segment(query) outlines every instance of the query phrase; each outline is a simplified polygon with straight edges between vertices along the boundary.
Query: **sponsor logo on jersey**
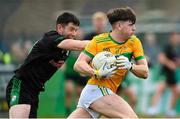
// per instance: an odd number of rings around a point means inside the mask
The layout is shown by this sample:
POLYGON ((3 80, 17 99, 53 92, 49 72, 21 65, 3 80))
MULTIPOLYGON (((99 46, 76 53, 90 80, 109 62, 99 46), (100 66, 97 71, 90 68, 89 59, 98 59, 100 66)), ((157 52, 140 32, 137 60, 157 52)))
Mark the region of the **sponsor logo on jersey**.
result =
POLYGON ((64 64, 64 61, 60 60, 58 61, 54 61, 53 59, 48 62, 54 66, 54 67, 59 68, 64 64))

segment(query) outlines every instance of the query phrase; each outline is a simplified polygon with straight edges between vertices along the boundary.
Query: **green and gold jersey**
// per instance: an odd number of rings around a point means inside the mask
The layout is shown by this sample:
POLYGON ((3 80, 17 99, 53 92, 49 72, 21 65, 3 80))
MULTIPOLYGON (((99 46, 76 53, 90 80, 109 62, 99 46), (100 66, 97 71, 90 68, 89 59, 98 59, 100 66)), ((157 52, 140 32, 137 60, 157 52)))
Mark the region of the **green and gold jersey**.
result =
MULTIPOLYGON (((131 36, 131 38, 123 42, 118 42, 112 39, 112 38, 110 35, 110 33, 104 33, 94 37, 89 44, 88 44, 83 52, 92 58, 98 53, 104 51, 109 51, 115 55, 116 56, 122 55, 126 57, 130 60, 133 58, 135 60, 139 60, 144 58, 144 52, 140 41, 135 35, 131 36)), ((121 83, 125 76, 128 70, 119 70, 110 78, 109 78, 98 80, 94 77, 91 77, 88 82, 88 84, 93 84, 110 88, 115 93, 118 87, 121 83)))

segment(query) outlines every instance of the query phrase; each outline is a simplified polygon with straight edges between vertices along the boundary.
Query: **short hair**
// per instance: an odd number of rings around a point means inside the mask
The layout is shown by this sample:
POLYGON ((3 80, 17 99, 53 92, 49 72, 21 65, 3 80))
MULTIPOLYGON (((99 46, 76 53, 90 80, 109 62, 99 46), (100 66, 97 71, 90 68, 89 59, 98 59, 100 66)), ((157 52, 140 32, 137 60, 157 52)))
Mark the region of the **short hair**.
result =
POLYGON ((136 21, 136 16, 134 11, 129 7, 124 7, 126 8, 117 8, 109 10, 107 14, 108 19, 111 25, 112 25, 116 22, 119 21, 131 21, 134 25, 136 21))
POLYGON ((102 19, 106 20, 107 18, 106 14, 103 12, 98 11, 100 12, 95 12, 92 17, 93 21, 95 19, 102 19))
POLYGON ((66 25, 71 22, 75 25, 79 26, 80 25, 80 21, 79 20, 76 16, 71 13, 67 12, 66 12, 62 13, 62 14, 58 16, 56 23, 57 24, 61 24, 66 25))

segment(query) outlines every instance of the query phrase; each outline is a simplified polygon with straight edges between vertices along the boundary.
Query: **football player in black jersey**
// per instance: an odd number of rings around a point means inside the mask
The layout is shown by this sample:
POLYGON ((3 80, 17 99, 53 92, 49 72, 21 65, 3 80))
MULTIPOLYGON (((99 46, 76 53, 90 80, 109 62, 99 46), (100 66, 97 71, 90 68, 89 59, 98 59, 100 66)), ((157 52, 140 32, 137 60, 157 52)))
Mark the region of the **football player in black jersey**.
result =
POLYGON ((39 99, 38 98, 40 91, 44 91, 44 85, 46 81, 50 79, 50 78, 63 64, 67 58, 70 50, 83 50, 88 43, 89 41, 74 40, 75 36, 76 37, 80 22, 76 16, 70 13, 66 12, 62 14, 57 18, 56 26, 56 30, 45 33, 42 39, 36 42, 33 46, 29 54, 22 65, 15 71, 15 74, 10 81, 7 87, 6 94, 7 101, 10 108, 9 113, 9 117, 12 118, 36 118, 37 116, 38 103, 39 99))

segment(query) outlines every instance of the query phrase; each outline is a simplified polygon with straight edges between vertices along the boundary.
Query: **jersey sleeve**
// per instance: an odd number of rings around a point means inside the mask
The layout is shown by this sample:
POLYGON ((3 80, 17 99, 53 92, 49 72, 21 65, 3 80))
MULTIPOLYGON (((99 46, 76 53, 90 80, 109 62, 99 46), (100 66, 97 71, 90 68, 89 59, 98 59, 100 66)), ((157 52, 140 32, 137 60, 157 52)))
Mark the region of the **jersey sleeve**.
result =
POLYGON ((65 39, 65 37, 61 35, 58 35, 58 36, 54 38, 51 42, 51 43, 53 47, 57 47, 59 43, 65 39))
POLYGON ((88 45, 87 45, 83 51, 85 54, 92 58, 97 54, 97 47, 96 40, 97 39, 93 38, 88 45))
POLYGON ((141 42, 137 37, 134 41, 134 47, 133 52, 133 56, 136 61, 139 60, 144 59, 145 58, 144 53, 144 52, 141 42))
POLYGON ((54 36, 45 37, 42 39, 42 43, 46 46, 50 48, 54 48, 52 49, 57 48, 58 44, 65 39, 65 37, 61 35, 52 35, 54 36))

